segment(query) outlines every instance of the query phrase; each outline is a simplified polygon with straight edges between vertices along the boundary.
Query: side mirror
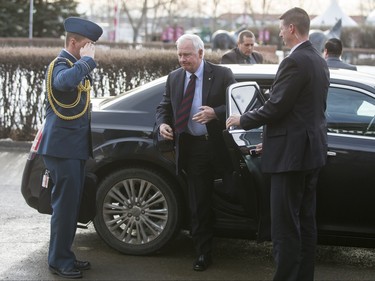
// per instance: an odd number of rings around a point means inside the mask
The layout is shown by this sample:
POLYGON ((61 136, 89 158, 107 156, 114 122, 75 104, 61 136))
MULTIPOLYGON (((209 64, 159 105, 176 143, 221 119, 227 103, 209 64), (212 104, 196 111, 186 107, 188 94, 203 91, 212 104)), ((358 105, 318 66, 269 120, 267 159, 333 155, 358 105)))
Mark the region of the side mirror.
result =
MULTIPOLYGON (((228 86, 226 100, 227 98, 227 119, 230 115, 237 114, 241 115, 248 111, 259 107, 263 105, 265 101, 263 97, 260 93, 260 88, 256 82, 240 82, 228 86)), ((235 129, 234 127, 229 130, 235 129)))

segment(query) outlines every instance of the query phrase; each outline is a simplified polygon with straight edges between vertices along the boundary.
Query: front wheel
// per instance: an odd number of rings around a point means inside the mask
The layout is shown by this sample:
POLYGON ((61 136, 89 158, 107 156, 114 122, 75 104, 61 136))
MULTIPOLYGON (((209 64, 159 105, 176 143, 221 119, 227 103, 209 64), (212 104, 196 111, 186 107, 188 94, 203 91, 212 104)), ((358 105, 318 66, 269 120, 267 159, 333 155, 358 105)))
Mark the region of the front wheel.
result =
POLYGON ((116 171, 105 178, 98 187, 97 200, 97 214, 94 220, 94 225, 97 232, 102 239, 111 247, 125 254, 140 255, 144 255, 153 253, 159 250, 167 244, 173 237, 179 229, 181 207, 178 203, 178 190, 172 186, 167 179, 159 173, 149 169, 135 168, 127 168, 125 169, 116 171))

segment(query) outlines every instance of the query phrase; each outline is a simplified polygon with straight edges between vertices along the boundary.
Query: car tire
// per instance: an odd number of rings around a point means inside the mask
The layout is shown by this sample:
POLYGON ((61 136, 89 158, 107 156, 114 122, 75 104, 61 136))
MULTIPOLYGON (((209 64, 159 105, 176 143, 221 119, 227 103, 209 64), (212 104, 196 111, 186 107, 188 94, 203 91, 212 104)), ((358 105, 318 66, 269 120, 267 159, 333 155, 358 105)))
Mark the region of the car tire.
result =
POLYGON ((116 171, 105 178, 98 186, 97 201, 97 214, 94 220, 94 225, 97 232, 102 239, 111 247, 125 254, 138 255, 145 255, 154 253, 163 248, 174 236, 180 228, 180 209, 178 192, 163 175, 150 169, 145 169, 140 168, 128 168, 116 171))

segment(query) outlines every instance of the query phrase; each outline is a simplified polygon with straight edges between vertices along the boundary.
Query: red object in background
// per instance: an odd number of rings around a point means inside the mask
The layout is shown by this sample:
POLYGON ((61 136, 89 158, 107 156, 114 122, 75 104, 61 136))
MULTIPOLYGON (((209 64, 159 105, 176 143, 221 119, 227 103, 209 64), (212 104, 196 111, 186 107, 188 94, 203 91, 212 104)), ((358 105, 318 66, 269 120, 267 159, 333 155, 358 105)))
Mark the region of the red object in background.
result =
POLYGON ((161 38, 162 41, 167 43, 168 42, 175 42, 180 36, 184 34, 184 30, 182 27, 178 26, 173 27, 169 26, 167 27, 166 27, 162 33, 161 38))

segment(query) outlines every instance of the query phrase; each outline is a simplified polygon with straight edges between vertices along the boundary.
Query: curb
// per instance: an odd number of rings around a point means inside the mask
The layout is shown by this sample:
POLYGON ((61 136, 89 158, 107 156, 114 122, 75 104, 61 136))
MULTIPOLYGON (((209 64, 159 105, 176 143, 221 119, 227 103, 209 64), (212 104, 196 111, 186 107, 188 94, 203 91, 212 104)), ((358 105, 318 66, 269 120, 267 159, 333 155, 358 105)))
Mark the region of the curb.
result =
POLYGON ((11 152, 29 152, 32 144, 32 141, 15 141, 8 139, 0 139, 0 151, 11 152))

